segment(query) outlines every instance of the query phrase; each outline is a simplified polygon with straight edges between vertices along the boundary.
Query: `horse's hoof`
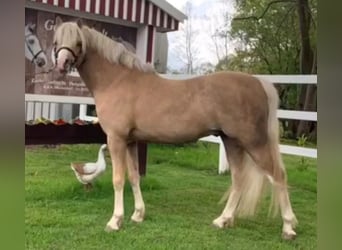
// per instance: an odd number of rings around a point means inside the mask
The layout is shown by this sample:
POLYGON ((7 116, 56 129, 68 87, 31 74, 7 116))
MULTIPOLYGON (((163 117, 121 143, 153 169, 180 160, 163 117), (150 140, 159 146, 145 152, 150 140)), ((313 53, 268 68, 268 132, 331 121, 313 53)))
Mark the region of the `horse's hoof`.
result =
POLYGON ((219 219, 215 219, 212 223, 213 226, 219 228, 224 228, 224 224, 222 220, 223 219, 217 218, 219 219))
POLYGON ((136 223, 140 223, 143 222, 144 218, 140 217, 137 217, 133 216, 132 215, 131 220, 136 223))
POLYGON ((291 231, 285 232, 282 233, 282 238, 285 240, 294 240, 296 238, 296 234, 292 229, 291 231))
POLYGON ((133 222, 140 223, 144 220, 144 211, 142 210, 135 210, 132 216, 131 215, 131 219, 133 222))
POLYGON ((220 229, 227 227, 232 227, 233 225, 233 218, 229 218, 225 219, 220 217, 216 219, 212 222, 213 226, 217 227, 218 228, 222 228, 220 229))
POLYGON ((117 231, 121 228, 122 224, 122 218, 114 216, 107 224, 105 228, 105 231, 108 232, 117 231))
POLYGON ((109 232, 108 233, 113 231, 117 231, 120 229, 118 227, 114 228, 111 226, 110 225, 106 225, 105 230, 104 228, 105 232, 109 232))
POLYGON ((131 220, 134 222, 139 223, 143 222, 144 218, 145 217, 141 217, 133 214, 131 217, 131 220))

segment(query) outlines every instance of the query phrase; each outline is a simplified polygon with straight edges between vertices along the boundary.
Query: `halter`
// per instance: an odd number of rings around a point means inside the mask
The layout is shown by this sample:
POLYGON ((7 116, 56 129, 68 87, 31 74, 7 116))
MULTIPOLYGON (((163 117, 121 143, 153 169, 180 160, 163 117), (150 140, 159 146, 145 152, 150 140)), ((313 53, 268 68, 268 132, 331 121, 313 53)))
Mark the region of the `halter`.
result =
POLYGON ((32 34, 27 34, 29 35, 25 35, 25 43, 29 51, 33 57, 31 61, 32 64, 35 60, 36 60, 39 55, 40 54, 44 52, 41 48, 37 53, 34 53, 34 52, 31 48, 27 41, 27 38, 31 36, 35 36, 32 34))
MULTIPOLYGON (((53 50, 54 51, 55 61, 55 65, 47 71, 40 72, 35 74, 44 74, 52 72, 55 68, 57 64, 58 57, 58 53, 63 49, 64 49, 70 52, 74 58, 74 61, 71 66, 73 67, 76 66, 77 61, 79 57, 76 54, 73 50, 68 47, 64 46, 62 46, 57 51, 55 46, 53 50)), ((80 66, 85 60, 85 59, 79 64, 80 66)))
POLYGON ((58 53, 63 49, 64 49, 70 52, 72 55, 74 59, 74 62, 70 65, 73 67, 79 66, 86 60, 84 60, 77 65, 77 62, 79 58, 79 56, 77 56, 75 52, 70 48, 65 46, 60 47, 57 51, 55 46, 54 48, 55 58, 55 60, 57 64, 58 57, 58 53))

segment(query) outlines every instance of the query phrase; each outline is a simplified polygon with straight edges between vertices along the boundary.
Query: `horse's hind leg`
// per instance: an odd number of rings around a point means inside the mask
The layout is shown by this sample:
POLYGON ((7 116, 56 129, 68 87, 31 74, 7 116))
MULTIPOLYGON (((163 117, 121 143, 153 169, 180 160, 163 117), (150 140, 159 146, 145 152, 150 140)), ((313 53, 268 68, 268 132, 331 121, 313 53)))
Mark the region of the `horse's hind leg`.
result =
POLYGON ((241 179, 241 174, 243 170, 244 166, 244 156, 245 152, 243 148, 234 140, 226 137, 222 137, 223 142, 225 146, 226 152, 230 167, 231 173, 231 177, 232 183, 229 192, 229 197, 226 203, 226 205, 221 215, 213 221, 213 225, 217 227, 222 228, 226 226, 233 226, 235 211, 237 206, 241 195, 240 183, 241 179))
POLYGON ((283 221, 283 228, 282 230, 284 239, 293 239, 296 235, 294 228, 296 226, 297 222, 295 215, 293 212, 289 197, 287 186, 287 181, 286 174, 278 147, 275 143, 268 142, 267 144, 253 148, 248 150, 255 162, 263 171, 266 174, 274 188, 274 209, 277 209, 277 206, 280 206, 281 213, 283 221))
POLYGON ((132 188, 134 199, 135 206, 135 210, 132 216, 131 217, 132 221, 138 222, 142 222, 144 218, 145 212, 145 207, 140 187, 140 179, 138 161, 137 143, 136 142, 129 145, 128 146, 127 155, 128 177, 132 188))

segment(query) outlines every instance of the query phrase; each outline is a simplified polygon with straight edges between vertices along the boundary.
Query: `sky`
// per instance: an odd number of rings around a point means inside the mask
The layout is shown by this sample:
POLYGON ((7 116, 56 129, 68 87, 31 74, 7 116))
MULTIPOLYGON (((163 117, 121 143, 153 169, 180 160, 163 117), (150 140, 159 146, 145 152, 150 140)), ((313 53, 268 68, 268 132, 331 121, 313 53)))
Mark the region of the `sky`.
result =
MULTIPOLYGON (((199 64, 209 62, 215 65, 218 62, 213 41, 211 37, 214 29, 223 25, 222 11, 225 9, 232 15, 234 12, 233 4, 234 0, 226 0, 227 5, 223 6, 222 0, 188 0, 192 4, 193 11, 193 28, 196 33, 194 45, 194 49, 198 51, 196 54, 195 66, 198 66, 199 64)), ((168 67, 172 69, 179 69, 185 66, 184 61, 179 57, 182 57, 180 50, 181 42, 184 47, 184 42, 181 38, 185 35, 180 31, 176 31, 174 32, 168 32, 169 47, 168 56, 168 67)), ((184 13, 183 8, 186 4, 187 0, 165 0, 176 8, 184 13)), ((233 52, 232 46, 229 51, 233 52)), ((182 24, 180 24, 180 30, 181 28, 182 24)))

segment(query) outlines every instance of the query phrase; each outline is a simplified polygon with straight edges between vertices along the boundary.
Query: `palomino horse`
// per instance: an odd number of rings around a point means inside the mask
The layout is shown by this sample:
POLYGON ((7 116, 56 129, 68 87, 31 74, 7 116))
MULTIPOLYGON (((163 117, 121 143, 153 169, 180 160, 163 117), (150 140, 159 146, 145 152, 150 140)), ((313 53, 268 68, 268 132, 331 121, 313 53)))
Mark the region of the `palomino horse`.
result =
POLYGON ((232 175, 232 184, 226 205, 221 215, 212 222, 219 228, 232 225, 235 215, 254 214, 265 181, 272 183, 275 205, 280 208, 283 221, 282 236, 287 239, 294 238, 296 221, 288 195, 286 174, 279 151, 278 122, 276 115, 278 104, 278 95, 273 85, 246 74, 230 72, 221 72, 186 80, 171 80, 162 78, 156 74, 150 65, 142 63, 135 54, 129 51, 120 43, 116 42, 97 31, 82 24, 81 21, 63 23, 59 17, 56 21, 57 26, 54 37, 56 68, 62 73, 68 72, 72 67, 76 67, 81 77, 91 92, 95 100, 97 115, 102 128, 106 134, 113 167, 112 179, 115 193, 113 214, 106 227, 107 231, 118 230, 122 224, 124 213, 123 194, 126 168, 128 172, 128 178, 133 190, 135 210, 131 218, 135 222, 144 221, 145 207, 140 187, 137 160, 137 141, 164 143, 179 143, 195 141, 201 137, 214 134, 222 138, 227 152, 232 175))
POLYGON ((34 33, 34 28, 35 30, 36 25, 30 23, 25 26, 25 57, 30 61, 35 64, 39 67, 43 67, 47 62, 47 58, 44 52, 41 47, 40 43, 37 37, 34 33))

